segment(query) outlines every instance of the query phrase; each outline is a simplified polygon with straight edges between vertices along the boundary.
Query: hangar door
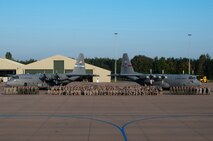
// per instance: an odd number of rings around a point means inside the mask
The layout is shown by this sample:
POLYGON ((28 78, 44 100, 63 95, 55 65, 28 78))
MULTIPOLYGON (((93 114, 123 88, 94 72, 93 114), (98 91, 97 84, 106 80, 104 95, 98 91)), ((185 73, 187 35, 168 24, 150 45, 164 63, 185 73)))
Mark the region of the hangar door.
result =
POLYGON ((16 74, 16 70, 0 70, 0 77, 8 77, 8 75, 15 75, 16 74))
POLYGON ((58 73, 61 74, 65 73, 64 68, 64 60, 54 60, 54 73, 58 73))
MULTIPOLYGON (((86 73, 93 74, 93 70, 91 69, 86 69, 86 73)), ((74 70, 70 69, 67 69, 66 68, 65 73, 70 73, 74 70)))
MULTIPOLYGON (((86 73, 93 74, 93 70, 91 69, 86 69, 86 73)), ((93 77, 89 77, 87 78, 88 82, 93 82, 93 77)), ((74 70, 68 69, 67 69, 66 68, 65 73, 70 73, 74 70)))
POLYGON ((52 74, 53 72, 53 70, 49 70, 45 69, 47 70, 43 69, 26 69, 25 72, 25 74, 41 74, 39 73, 43 74, 42 73, 48 74, 52 74))

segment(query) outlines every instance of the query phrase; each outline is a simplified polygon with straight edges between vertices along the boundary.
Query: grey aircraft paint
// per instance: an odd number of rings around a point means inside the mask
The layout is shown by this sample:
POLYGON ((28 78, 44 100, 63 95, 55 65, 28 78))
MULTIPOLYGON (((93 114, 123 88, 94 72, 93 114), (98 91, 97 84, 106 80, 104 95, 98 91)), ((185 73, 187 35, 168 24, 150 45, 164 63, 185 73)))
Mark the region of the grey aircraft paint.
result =
POLYGON ((21 74, 17 75, 13 75, 10 80, 6 83, 9 86, 37 86, 41 88, 44 88, 49 86, 49 84, 44 81, 41 80, 43 79, 40 79, 42 76, 38 74, 21 74))
POLYGON ((132 65, 130 61, 127 53, 124 53, 122 59, 121 70, 120 74, 117 74, 117 76, 129 78, 131 80, 141 84, 148 84, 153 85, 160 86, 164 88, 168 88, 174 86, 200 86, 201 84, 202 83, 198 81, 196 76, 195 75, 179 74, 146 74, 135 72, 132 65))

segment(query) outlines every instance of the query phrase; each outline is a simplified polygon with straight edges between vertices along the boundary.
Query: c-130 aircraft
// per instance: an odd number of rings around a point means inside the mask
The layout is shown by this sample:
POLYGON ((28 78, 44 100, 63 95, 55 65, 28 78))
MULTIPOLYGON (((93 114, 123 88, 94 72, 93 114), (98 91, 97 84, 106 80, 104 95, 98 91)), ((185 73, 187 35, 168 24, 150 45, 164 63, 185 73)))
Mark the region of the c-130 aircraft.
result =
POLYGON ((135 72, 132 65, 130 61, 127 53, 124 53, 122 59, 121 70, 120 74, 113 74, 119 77, 122 77, 127 78, 132 81, 136 82, 142 85, 152 85, 159 86, 165 89, 175 86, 198 86, 202 85, 195 75, 181 74, 146 74, 135 72))
POLYGON ((97 75, 86 73, 85 67, 84 56, 82 53, 80 53, 76 62, 74 69, 71 73, 61 74, 23 74, 13 75, 10 80, 6 83, 9 86, 37 86, 40 88, 46 88, 49 86, 61 85, 65 85, 71 82, 76 81, 81 81, 90 77, 92 77, 99 76, 97 75))

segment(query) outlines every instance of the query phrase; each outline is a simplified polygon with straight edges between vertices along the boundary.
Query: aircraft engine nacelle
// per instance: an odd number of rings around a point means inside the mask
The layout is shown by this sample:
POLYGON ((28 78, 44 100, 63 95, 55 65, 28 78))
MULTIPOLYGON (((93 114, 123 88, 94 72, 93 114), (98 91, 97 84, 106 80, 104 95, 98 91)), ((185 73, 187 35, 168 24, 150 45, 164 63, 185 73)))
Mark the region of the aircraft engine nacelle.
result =
POLYGON ((155 82, 156 76, 157 75, 150 74, 149 77, 149 82, 151 85, 155 82))
POLYGON ((151 79, 155 79, 156 77, 156 75, 150 74, 149 77, 151 79))
POLYGON ((158 76, 156 81, 161 81, 162 85, 164 83, 164 79, 167 79, 167 76, 163 75, 159 75, 161 76, 158 76))
POLYGON ((39 78, 40 80, 45 81, 47 78, 46 74, 41 74, 39 78))
POLYGON ((164 75, 162 75, 161 78, 163 79, 167 79, 168 77, 164 75))
POLYGON ((56 84, 57 86, 58 82, 59 78, 60 78, 58 74, 41 74, 39 78, 41 79, 39 80, 43 80, 41 81, 48 83, 52 85, 56 84))

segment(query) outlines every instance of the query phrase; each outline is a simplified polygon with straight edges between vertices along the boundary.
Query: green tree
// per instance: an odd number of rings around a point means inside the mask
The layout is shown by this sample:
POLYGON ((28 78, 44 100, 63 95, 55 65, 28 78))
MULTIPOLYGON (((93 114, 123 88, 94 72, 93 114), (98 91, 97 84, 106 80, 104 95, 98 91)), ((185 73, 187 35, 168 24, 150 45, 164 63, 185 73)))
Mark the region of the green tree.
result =
POLYGON ((167 59, 166 61, 165 57, 161 57, 158 62, 159 62, 159 65, 158 72, 161 73, 163 69, 165 72, 168 72, 168 68, 167 59))
POLYGON ((185 75, 187 72, 188 74, 188 60, 189 62, 188 58, 181 58, 177 59, 177 68, 176 66, 177 70, 177 74, 182 74, 184 70, 185 75))
POLYGON ((131 59, 132 64, 134 67, 135 71, 145 73, 150 73, 150 69, 154 68, 153 67, 153 59, 145 56, 143 55, 144 56, 140 55, 135 56, 132 60, 131 59))
POLYGON ((155 57, 153 61, 153 73, 160 73, 160 70, 159 61, 158 57, 155 57))
POLYGON ((199 58, 197 62, 197 67, 196 65, 197 70, 197 74, 202 76, 205 75, 206 71, 206 66, 207 56, 203 54, 199 57, 199 58))
POLYGON ((212 70, 213 66, 213 61, 209 55, 208 54, 204 55, 204 54, 200 56, 197 62, 197 71, 198 75, 202 76, 206 76, 210 79, 213 79, 213 68, 212 70))
POLYGON ((85 62, 99 67, 112 71, 114 74, 114 61, 115 63, 114 59, 106 58, 87 58, 86 57, 85 62))
POLYGON ((6 52, 5 57, 6 59, 13 60, 12 54, 10 52, 6 52))
POLYGON ((206 76, 209 78, 207 79, 211 79, 212 81, 213 77, 213 59, 209 59, 208 61, 207 59, 206 66, 206 76))
POLYGON ((17 62, 24 64, 28 64, 38 61, 34 59, 30 59, 28 60, 23 61, 21 60, 17 60, 17 62))
POLYGON ((177 72, 177 63, 176 59, 172 58, 168 58, 166 61, 167 66, 165 70, 165 73, 176 74, 177 72))

